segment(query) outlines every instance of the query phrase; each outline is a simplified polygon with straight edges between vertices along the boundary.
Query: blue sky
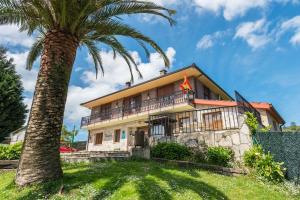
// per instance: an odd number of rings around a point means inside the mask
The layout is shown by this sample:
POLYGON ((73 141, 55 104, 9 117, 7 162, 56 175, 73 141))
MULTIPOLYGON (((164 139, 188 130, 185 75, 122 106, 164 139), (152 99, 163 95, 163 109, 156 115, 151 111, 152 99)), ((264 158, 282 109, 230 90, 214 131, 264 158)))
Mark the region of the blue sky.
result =
MULTIPOLYGON (((129 17, 125 16, 123 20, 147 35, 152 37, 166 52, 172 63, 170 70, 175 70, 186 66, 195 63, 228 92, 233 96, 235 89, 252 101, 271 102, 282 115, 289 124, 292 120, 300 124, 300 58, 300 2, 295 0, 166 0, 151 0, 157 3, 178 10, 174 17, 178 23, 174 26, 170 27, 167 22, 157 18, 143 15, 129 17)), ((95 79, 95 74, 91 60, 84 48, 80 49, 77 54, 69 89, 65 115, 65 123, 72 128, 74 124, 79 127, 80 117, 88 115, 89 111, 78 105, 83 102, 119 89, 130 77, 127 67, 121 58, 113 60, 111 52, 102 46, 102 54, 105 66, 105 76, 95 79)), ((8 56, 14 58, 17 66, 17 70, 23 78, 25 103, 30 106, 38 69, 39 63, 37 61, 32 71, 26 71, 24 66, 28 50, 35 38, 30 38, 24 33, 18 33, 18 28, 14 26, 0 26, 0 44, 8 48, 8 56)), ((135 57, 144 76, 143 80, 136 79, 135 83, 146 80, 158 75, 158 71, 164 67, 161 58, 153 51, 150 60, 146 59, 141 49, 133 41, 124 38, 122 40, 135 57)), ((82 129, 77 139, 81 140, 86 138, 86 132, 82 129)))

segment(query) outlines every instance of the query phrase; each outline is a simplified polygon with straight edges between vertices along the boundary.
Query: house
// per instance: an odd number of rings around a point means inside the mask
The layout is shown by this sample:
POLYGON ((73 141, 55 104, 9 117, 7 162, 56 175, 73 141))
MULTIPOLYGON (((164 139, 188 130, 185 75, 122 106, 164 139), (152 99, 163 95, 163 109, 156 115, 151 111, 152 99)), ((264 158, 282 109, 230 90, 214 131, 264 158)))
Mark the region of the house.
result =
POLYGON ((161 141, 176 141, 194 147, 201 148, 205 146, 226 146, 232 148, 235 152, 236 158, 239 159, 245 150, 251 146, 251 139, 249 130, 244 121, 245 117, 244 112, 249 111, 255 114, 261 126, 272 126, 272 131, 279 131, 281 127, 285 122, 276 110, 272 104, 266 103, 249 102, 236 91, 236 101, 223 89, 206 74, 194 64, 193 65, 168 73, 164 70, 160 71, 160 76, 152 79, 132 86, 128 82, 123 89, 101 97, 82 103, 81 105, 91 110, 90 116, 83 117, 81 123, 81 127, 87 129, 89 134, 87 148, 88 151, 127 151, 131 152, 135 147, 149 147, 161 141), (183 82, 188 83, 189 91, 182 90, 183 82), (185 76, 187 80, 184 81, 185 76))
POLYGON ((23 142, 24 140, 26 130, 27 126, 22 126, 22 127, 14 131, 9 134, 10 144, 14 144, 19 142, 23 142))

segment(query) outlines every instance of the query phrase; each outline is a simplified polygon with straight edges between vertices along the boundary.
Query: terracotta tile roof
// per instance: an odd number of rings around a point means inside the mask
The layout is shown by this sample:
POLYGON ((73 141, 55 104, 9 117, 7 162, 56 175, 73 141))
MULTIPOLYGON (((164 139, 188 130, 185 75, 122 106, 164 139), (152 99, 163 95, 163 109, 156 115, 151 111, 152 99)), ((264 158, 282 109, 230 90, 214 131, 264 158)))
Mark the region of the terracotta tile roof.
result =
MULTIPOLYGON (((254 108, 259 109, 265 110, 268 112, 276 119, 278 123, 282 124, 286 124, 284 120, 275 108, 271 103, 263 102, 252 102, 250 103, 254 108)), ((219 106, 237 106, 237 103, 234 101, 215 100, 199 99, 195 99, 194 102, 196 104, 204 105, 219 106)))

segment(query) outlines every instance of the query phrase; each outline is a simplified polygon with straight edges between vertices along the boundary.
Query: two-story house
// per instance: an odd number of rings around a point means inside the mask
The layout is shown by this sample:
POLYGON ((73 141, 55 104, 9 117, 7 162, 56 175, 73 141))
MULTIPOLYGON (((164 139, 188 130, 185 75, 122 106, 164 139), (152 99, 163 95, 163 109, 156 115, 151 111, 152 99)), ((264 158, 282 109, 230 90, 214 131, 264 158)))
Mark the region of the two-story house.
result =
POLYGON ((165 70, 160 71, 160 76, 152 79, 132 86, 128 82, 123 89, 115 92, 81 104, 84 107, 91 109, 91 115, 82 118, 81 126, 87 129, 89 133, 87 151, 129 151, 136 146, 147 146, 155 144, 158 140, 167 139, 176 140, 180 142, 199 145, 203 144, 208 145, 220 145, 233 147, 238 155, 242 154, 242 151, 251 145, 248 129, 243 127, 243 121, 241 117, 246 110, 255 113, 262 126, 267 126, 271 125, 274 131, 280 130, 280 125, 286 123, 270 103, 248 103, 242 96, 237 93, 237 102, 230 95, 194 64, 190 66, 170 73, 165 70), (180 85, 183 81, 184 77, 188 77, 188 81, 192 90, 188 93, 181 90, 180 85), (241 135, 243 131, 246 136, 241 135))

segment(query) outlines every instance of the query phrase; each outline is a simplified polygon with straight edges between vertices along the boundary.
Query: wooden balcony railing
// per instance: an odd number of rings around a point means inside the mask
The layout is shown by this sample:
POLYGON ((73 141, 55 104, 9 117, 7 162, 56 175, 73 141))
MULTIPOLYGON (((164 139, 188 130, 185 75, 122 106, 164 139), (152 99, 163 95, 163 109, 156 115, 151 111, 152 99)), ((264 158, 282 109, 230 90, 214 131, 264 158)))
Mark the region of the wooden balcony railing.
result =
POLYGON ((139 103, 135 103, 129 106, 125 106, 113 108, 106 112, 102 112, 92 115, 84 117, 81 120, 81 127, 84 126, 95 123, 113 119, 121 119, 128 116, 137 114, 149 111, 163 108, 187 102, 192 102, 193 99, 192 99, 185 94, 182 93, 182 91, 178 91, 173 94, 173 95, 156 98, 145 100, 139 103))
POLYGON ((239 120, 238 118, 239 114, 237 106, 231 106, 229 107, 219 107, 197 110, 179 112, 163 114, 149 115, 149 120, 148 120, 150 135, 155 136, 168 136, 180 134, 185 133, 190 133, 206 131, 215 131, 224 130, 239 129, 239 120))

